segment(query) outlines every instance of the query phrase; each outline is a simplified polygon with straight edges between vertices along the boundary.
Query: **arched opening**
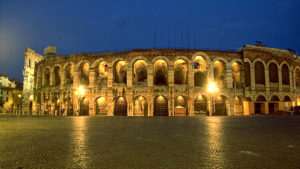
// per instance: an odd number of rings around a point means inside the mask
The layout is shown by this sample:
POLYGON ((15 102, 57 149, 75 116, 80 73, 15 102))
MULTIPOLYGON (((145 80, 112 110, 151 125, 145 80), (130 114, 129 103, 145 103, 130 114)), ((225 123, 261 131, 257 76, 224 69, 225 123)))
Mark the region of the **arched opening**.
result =
POLYGON ((73 84, 74 74, 74 66, 71 64, 70 64, 66 66, 65 71, 65 83, 66 85, 73 84))
POLYGON ((168 83, 168 67, 166 61, 162 60, 158 60, 154 62, 154 84, 157 85, 166 85, 167 87, 168 83))
POLYGON ((90 67, 89 69, 89 64, 85 62, 81 64, 79 68, 80 68, 80 84, 84 85, 88 85, 89 83, 89 71, 90 67))
POLYGON ((105 115, 103 116, 107 115, 107 111, 106 106, 107 108, 106 104, 107 105, 106 99, 103 97, 98 97, 95 101, 96 115, 105 115))
POLYGON ((79 115, 89 115, 89 100, 85 97, 83 97, 80 101, 80 106, 79 115))
POLYGON ((228 100, 225 96, 221 95, 219 96, 218 96, 214 99, 215 101, 215 110, 213 115, 227 115, 227 111, 228 107, 227 109, 228 100))
POLYGON ((255 82, 256 84, 265 85, 265 71, 263 63, 259 61, 258 60, 255 64, 255 82))
POLYGON ((147 63, 143 60, 138 60, 134 63, 133 74, 133 81, 135 85, 144 84, 146 84, 147 80, 147 63))
POLYGON ((285 111, 289 111, 292 105, 292 101, 289 96, 285 96, 283 100, 284 102, 284 109, 285 111))
POLYGON ((237 96, 234 98, 234 115, 243 115, 243 101, 242 101, 241 97, 237 96))
POLYGON ((96 74, 96 81, 95 81, 97 85, 103 84, 107 84, 108 70, 108 64, 105 62, 100 62, 97 69, 96 74))
POLYGON ((297 97, 296 105, 299 106, 300 106, 300 96, 297 97))
POLYGON ((215 61, 213 65, 214 71, 214 80, 217 85, 219 88, 223 88, 225 84, 225 77, 226 73, 225 70, 226 64, 222 61, 215 61))
POLYGON ((300 88, 300 70, 298 69, 296 69, 295 74, 296 78, 295 76, 296 83, 296 87, 299 88, 300 88))
POLYGON ((73 109, 73 100, 72 99, 68 97, 68 99, 67 97, 64 101, 64 106, 65 108, 63 110, 63 114, 65 114, 69 116, 72 116, 74 114, 73 109), (67 112, 64 112, 65 111, 67 112))
POLYGON ((148 116, 148 104, 146 99, 144 98, 146 97, 141 96, 137 96, 139 97, 136 97, 134 104, 134 116, 148 116))
POLYGON ((270 83, 277 83, 279 82, 278 77, 278 68, 276 64, 274 63, 270 63, 269 66, 269 79, 270 83))
POLYGON ((126 85, 127 81, 127 65, 125 61, 119 61, 115 63, 114 66, 114 82, 117 83, 125 83, 126 85))
POLYGON ((197 115, 206 115, 208 114, 207 105, 207 100, 206 96, 202 95, 200 95, 195 99, 194 104, 194 114, 197 115))
POLYGON ((188 79, 187 78, 188 70, 187 63, 186 61, 182 59, 179 59, 175 61, 174 66, 174 80, 175 84, 187 84, 188 79))
POLYGON ((246 63, 244 63, 245 78, 245 86, 247 87, 251 86, 251 78, 250 65, 247 61, 246 63))
POLYGON ((207 63, 204 57, 200 56, 196 56, 194 60, 194 67, 193 65, 194 69, 193 69, 194 71, 194 86, 204 87, 207 83, 207 63))
POLYGON ((254 113, 257 114, 267 114, 266 99, 264 96, 260 95, 261 96, 258 96, 255 103, 254 104, 254 110, 255 108, 254 113))
POLYGON ((60 85, 61 81, 61 74, 60 67, 56 66, 54 69, 54 84, 56 85, 60 85))
POLYGON ((182 96, 179 96, 175 98, 175 116, 186 116, 187 114, 187 102, 186 98, 182 96))
POLYGON ((242 76, 241 71, 241 67, 242 67, 240 62, 234 62, 232 65, 232 75, 233 83, 233 87, 241 87, 242 82, 241 81, 242 77, 240 76, 242 76))
POLYGON ((168 102, 167 98, 161 95, 159 96, 157 96, 154 100, 154 116, 168 116, 168 102))
POLYGON ((125 98, 121 96, 122 97, 118 97, 115 101, 114 110, 114 115, 117 116, 127 116, 127 102, 125 98))
POLYGON ((280 100, 278 96, 274 95, 275 96, 272 96, 270 101, 269 104, 269 113, 271 114, 276 113, 279 109, 279 104, 280 100))
POLYGON ((61 115, 60 108, 60 99, 57 97, 55 97, 52 101, 54 104, 54 111, 55 115, 61 115))
POLYGON ((50 86, 50 69, 48 68, 46 68, 44 72, 44 87, 50 86))
POLYGON ((285 85, 290 85, 289 70, 288 66, 285 64, 282 66, 282 84, 285 85))

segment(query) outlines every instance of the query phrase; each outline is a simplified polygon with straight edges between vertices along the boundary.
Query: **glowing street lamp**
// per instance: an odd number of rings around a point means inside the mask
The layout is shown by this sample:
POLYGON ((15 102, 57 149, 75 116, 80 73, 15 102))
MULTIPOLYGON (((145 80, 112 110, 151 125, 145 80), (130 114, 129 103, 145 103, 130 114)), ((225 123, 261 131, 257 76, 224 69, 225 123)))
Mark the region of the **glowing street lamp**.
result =
POLYGON ((80 109, 80 102, 82 99, 85 93, 84 90, 84 88, 80 86, 78 89, 78 90, 75 91, 75 94, 78 95, 79 95, 77 109, 77 115, 79 115, 80 109))
POLYGON ((207 89, 208 93, 210 93, 212 97, 212 114, 209 115, 211 115, 215 113, 215 102, 214 98, 219 91, 219 89, 214 82, 210 82, 207 89))

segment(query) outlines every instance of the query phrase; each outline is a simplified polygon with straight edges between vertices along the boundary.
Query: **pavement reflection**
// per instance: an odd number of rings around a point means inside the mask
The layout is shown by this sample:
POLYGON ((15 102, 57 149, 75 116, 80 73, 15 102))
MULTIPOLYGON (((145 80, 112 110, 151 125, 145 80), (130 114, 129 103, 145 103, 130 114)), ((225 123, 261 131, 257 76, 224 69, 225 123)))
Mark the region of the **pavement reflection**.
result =
POLYGON ((73 118, 73 129, 74 129, 72 137, 73 137, 74 145, 73 160, 74 164, 76 164, 81 168, 87 168, 88 154, 86 144, 87 146, 87 139, 86 134, 87 128, 86 123, 87 117, 76 117, 78 118, 73 118))

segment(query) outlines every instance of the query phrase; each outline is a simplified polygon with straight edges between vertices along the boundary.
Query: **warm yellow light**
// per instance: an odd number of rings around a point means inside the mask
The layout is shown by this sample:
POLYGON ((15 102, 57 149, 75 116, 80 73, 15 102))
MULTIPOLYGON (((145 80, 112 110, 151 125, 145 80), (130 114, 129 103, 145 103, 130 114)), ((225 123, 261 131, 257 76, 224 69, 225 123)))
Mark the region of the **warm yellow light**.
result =
POLYGON ((33 99, 33 95, 30 95, 29 99, 32 101, 33 99))
POLYGON ((17 96, 20 98, 23 96, 20 94, 17 96))
POLYGON ((208 87, 207 90, 208 92, 213 93, 220 91, 219 90, 215 83, 214 82, 210 82, 208 87))
POLYGON ((83 95, 84 95, 84 91, 83 87, 80 87, 79 90, 80 94, 83 95))
POLYGON ((75 91, 75 94, 78 95, 78 91, 75 91))

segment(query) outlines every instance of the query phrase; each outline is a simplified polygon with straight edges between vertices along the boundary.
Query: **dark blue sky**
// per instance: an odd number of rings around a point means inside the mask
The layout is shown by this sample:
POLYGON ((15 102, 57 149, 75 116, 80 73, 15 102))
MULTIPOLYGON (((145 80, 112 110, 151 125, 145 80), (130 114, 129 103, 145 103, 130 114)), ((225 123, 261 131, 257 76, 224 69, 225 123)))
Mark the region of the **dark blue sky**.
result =
POLYGON ((177 33, 177 48, 181 46, 187 48, 187 32, 190 32, 190 47, 216 49, 236 49, 246 44, 253 44, 257 40, 263 41, 266 46, 284 49, 291 48, 300 53, 300 0, 253 0, 249 1, 223 0, 151 0, 147 1, 141 0, 85 0, 53 0, 49 1, 43 0, 28 0, 24 1, 16 0, 0 0, 0 72, 22 79, 22 72, 24 60, 24 48, 29 47, 43 54, 43 48, 50 45, 56 46, 58 54, 66 55, 71 53, 104 51, 105 50, 123 50, 143 48, 153 48, 153 35, 155 29, 157 33, 157 48, 168 48, 168 31, 170 35, 170 47, 175 48, 175 29, 177 33), (181 32, 183 32, 183 46, 181 42, 181 32), (194 41, 194 31, 196 35, 196 41, 194 41))

